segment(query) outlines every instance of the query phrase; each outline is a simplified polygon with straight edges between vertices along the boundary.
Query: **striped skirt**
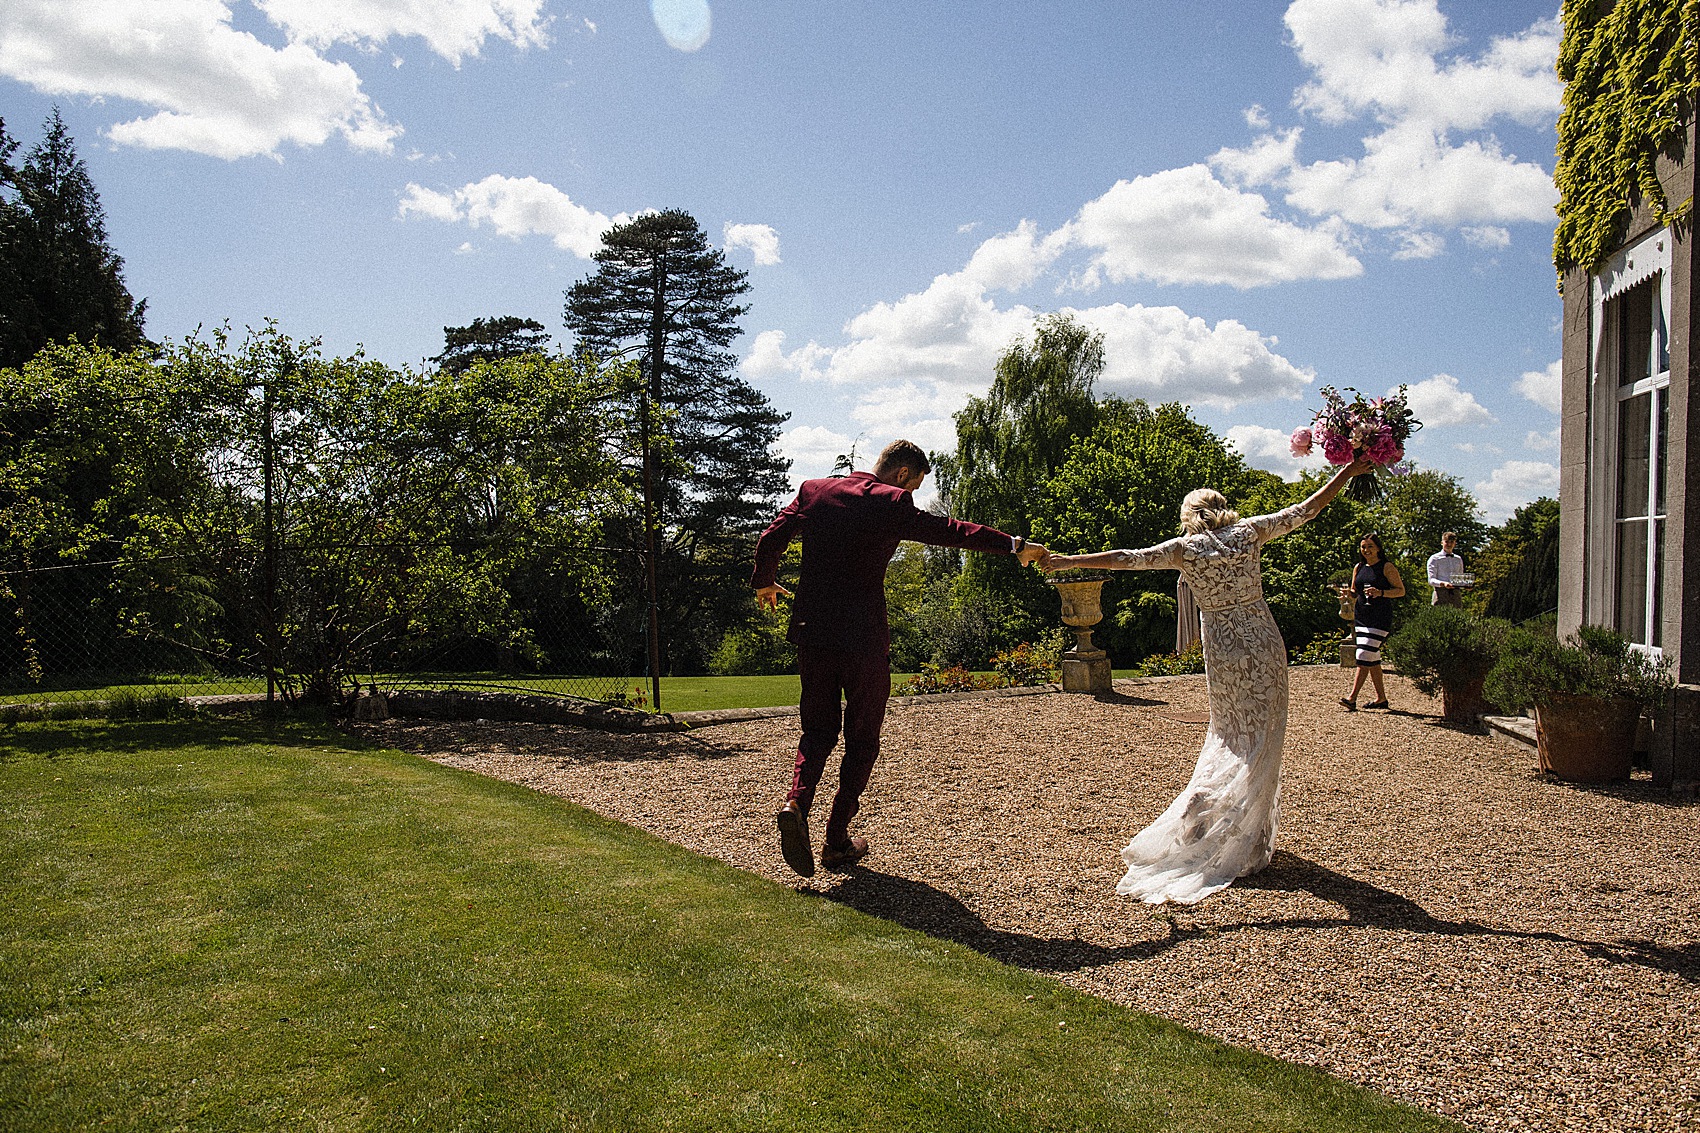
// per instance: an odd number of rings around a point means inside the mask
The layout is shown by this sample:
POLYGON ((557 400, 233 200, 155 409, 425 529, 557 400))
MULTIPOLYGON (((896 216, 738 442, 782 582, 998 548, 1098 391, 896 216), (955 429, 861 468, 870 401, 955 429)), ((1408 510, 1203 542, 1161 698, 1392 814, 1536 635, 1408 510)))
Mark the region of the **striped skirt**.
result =
POLYGON ((1357 624, 1354 628, 1355 633, 1356 657, 1359 666, 1373 666, 1381 663, 1382 657, 1381 653, 1382 645, 1389 633, 1386 629, 1357 624))

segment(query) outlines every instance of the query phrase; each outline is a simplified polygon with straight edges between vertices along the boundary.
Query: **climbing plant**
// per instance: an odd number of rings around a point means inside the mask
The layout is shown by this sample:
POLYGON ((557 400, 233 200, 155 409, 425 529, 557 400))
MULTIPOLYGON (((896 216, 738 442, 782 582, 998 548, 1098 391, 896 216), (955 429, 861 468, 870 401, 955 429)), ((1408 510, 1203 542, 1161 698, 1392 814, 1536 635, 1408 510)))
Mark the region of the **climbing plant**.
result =
POLYGON ((1637 199, 1653 207, 1660 223, 1682 222, 1694 207, 1692 197, 1673 205, 1668 201, 1656 174, 1655 157, 1670 144, 1693 108, 1693 95, 1700 86, 1700 0, 1564 0, 1562 15, 1564 31, 1556 69, 1566 84, 1559 123, 1555 180, 1560 192, 1553 258, 1560 274, 1572 267, 1594 268, 1618 241, 1627 211, 1637 199))

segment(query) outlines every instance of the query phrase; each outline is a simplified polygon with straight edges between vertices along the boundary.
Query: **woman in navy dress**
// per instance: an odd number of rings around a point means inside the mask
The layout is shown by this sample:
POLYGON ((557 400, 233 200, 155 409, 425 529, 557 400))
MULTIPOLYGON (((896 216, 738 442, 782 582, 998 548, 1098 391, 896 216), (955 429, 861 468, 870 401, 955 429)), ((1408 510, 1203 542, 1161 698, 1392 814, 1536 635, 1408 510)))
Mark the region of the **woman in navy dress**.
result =
POLYGON ((1373 685, 1377 699, 1364 706, 1371 709, 1387 709, 1389 705, 1385 690, 1381 662, 1381 648, 1392 627, 1392 599, 1404 596, 1405 588, 1399 573, 1394 565, 1386 561, 1379 535, 1372 532, 1360 540, 1360 558, 1355 566, 1350 584, 1342 589, 1342 599, 1354 597, 1354 628, 1357 666, 1351 695, 1339 702, 1349 711, 1357 711, 1357 699, 1367 678, 1373 685))

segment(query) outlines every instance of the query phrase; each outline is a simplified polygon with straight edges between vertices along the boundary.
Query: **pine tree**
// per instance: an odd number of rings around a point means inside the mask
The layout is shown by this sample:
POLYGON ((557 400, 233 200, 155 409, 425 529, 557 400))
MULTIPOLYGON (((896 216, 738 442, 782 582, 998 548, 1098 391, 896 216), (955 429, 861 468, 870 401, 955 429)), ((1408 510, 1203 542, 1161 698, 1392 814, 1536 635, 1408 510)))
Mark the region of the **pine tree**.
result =
POLYGON ((8 180, 9 193, 0 222, 0 366, 20 366, 46 345, 73 337, 120 352, 148 345, 144 332, 145 302, 134 301, 122 279, 123 260, 109 246, 100 199, 57 109, 48 118, 43 137, 8 180))
POLYGON ((433 359, 443 371, 452 374, 462 374, 479 361, 493 361, 536 353, 544 353, 551 337, 542 324, 534 320, 512 316, 503 316, 489 319, 477 318, 467 327, 444 327, 445 350, 433 359))
POLYGON ((747 562, 751 538, 765 524, 789 487, 789 462, 772 450, 786 415, 735 372, 737 358, 730 348, 748 308, 737 302, 750 288, 745 274, 727 264, 721 251, 710 246, 695 219, 683 210, 669 210, 642 216, 608 230, 595 257, 596 271, 566 291, 565 322, 581 347, 608 359, 635 358, 643 386, 633 393, 656 438, 653 486, 657 526, 665 541, 657 556, 666 670, 698 671, 726 629, 748 615, 747 562))

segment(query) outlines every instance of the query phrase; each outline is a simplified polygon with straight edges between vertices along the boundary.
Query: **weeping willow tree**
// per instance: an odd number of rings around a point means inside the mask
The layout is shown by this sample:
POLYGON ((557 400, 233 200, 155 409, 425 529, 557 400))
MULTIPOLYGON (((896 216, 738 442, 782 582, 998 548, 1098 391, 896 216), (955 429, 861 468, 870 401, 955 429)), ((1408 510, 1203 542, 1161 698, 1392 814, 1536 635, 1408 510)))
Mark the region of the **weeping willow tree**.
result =
MULTIPOLYGON (((956 416, 957 446, 952 454, 932 454, 941 500, 954 516, 1025 536, 1033 535, 1033 503, 1067 458, 1072 445, 1091 434, 1099 418, 1093 388, 1104 367, 1104 337, 1065 313, 1041 317, 1029 338, 1016 339, 999 359, 988 394, 972 399, 956 416)), ((993 650, 1032 637, 1039 627, 1054 622, 1055 596, 1035 572, 1022 570, 1009 556, 966 556, 950 600, 962 619, 992 620, 980 635, 993 650)))
POLYGON ((1071 445, 1091 432, 1098 416, 1092 388, 1104 369, 1104 338, 1065 313, 1041 317, 1030 340, 1018 338, 998 361, 992 385, 985 397, 972 398, 956 416, 957 446, 954 453, 934 458, 940 495, 955 516, 1031 536, 1030 500, 1063 463, 1071 445))

